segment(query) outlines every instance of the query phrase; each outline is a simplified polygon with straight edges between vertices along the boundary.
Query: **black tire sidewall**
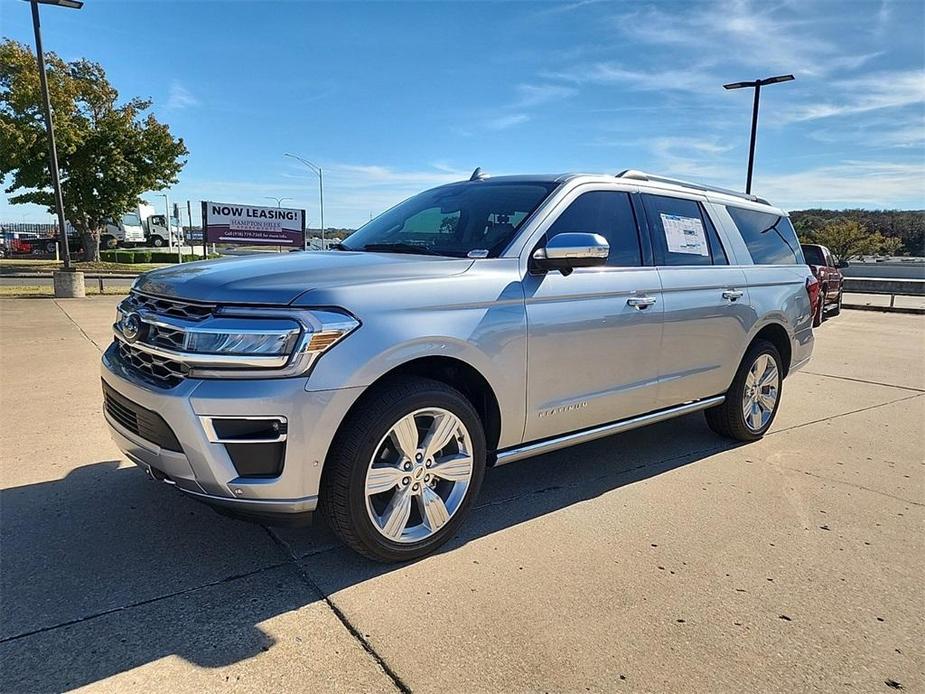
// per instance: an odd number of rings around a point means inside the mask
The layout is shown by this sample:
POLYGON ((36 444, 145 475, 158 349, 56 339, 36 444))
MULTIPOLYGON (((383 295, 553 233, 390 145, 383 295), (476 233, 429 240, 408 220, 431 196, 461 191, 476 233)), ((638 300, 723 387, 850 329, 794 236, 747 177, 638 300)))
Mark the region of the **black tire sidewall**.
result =
POLYGON ((369 435, 357 448, 357 454, 351 465, 348 495, 351 525, 359 540, 378 557, 390 561, 401 561, 416 558, 427 554, 450 538, 464 519, 478 493, 485 474, 486 446, 482 424, 474 409, 461 393, 441 384, 435 384, 434 388, 421 390, 396 405, 382 410, 368 428, 369 435), (473 473, 465 499, 447 524, 428 538, 414 543, 398 543, 387 539, 375 528, 366 508, 365 482, 369 463, 383 437, 400 418, 417 410, 436 407, 450 411, 461 420, 468 430, 473 449, 473 473))

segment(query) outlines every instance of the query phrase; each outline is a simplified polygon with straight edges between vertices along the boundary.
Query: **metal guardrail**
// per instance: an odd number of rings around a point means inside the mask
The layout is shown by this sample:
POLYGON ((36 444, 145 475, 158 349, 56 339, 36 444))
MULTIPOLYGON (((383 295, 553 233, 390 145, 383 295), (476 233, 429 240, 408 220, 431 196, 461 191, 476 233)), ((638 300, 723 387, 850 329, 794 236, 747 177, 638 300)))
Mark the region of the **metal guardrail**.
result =
MULTIPOLYGON (((891 297, 888 309, 912 313, 925 313, 923 309, 915 308, 895 307, 895 296, 913 296, 918 297, 925 296, 925 280, 919 279, 876 278, 864 277, 845 277, 843 291, 847 293, 881 295, 891 297)), ((872 306, 844 303, 846 307, 876 310, 882 310, 888 307, 872 306)))

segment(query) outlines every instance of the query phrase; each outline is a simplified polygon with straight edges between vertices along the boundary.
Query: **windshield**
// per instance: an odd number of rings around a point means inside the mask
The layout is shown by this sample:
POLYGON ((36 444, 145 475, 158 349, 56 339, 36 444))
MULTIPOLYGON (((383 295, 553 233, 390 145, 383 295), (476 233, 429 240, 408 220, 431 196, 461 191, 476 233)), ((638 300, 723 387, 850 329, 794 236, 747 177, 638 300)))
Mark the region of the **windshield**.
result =
POLYGON ((140 216, 136 213, 128 213, 122 216, 122 224, 125 226, 141 226, 141 221, 140 216))
POLYGON ((556 183, 516 183, 479 181, 453 184, 426 191, 403 202, 375 218, 348 237, 340 246, 344 249, 411 253, 465 257, 471 253, 476 257, 495 257, 504 250, 522 223, 556 187, 556 183))

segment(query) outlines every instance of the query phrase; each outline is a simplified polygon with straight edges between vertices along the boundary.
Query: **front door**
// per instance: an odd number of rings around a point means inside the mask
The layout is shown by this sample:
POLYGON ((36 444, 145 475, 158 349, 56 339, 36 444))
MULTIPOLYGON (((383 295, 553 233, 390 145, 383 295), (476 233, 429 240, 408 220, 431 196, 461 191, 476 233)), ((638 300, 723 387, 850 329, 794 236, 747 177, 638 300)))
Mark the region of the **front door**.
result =
POLYGON ((564 232, 584 232, 602 234, 611 246, 606 266, 576 269, 566 277, 554 270, 543 274, 529 273, 524 280, 528 333, 527 383, 525 441, 532 441, 625 418, 654 409, 658 376, 658 352, 662 327, 663 306, 658 274, 654 267, 644 265, 637 219, 629 193, 615 190, 596 190, 587 187, 577 189, 545 234, 545 239, 564 232))

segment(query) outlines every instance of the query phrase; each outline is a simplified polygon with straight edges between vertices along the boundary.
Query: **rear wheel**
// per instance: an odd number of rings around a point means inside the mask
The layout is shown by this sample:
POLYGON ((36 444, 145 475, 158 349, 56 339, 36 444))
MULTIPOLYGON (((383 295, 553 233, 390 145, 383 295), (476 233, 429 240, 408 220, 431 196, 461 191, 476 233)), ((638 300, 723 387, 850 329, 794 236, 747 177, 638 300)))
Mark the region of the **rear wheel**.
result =
POLYGON ((837 316, 840 314, 842 305, 842 299, 843 291, 844 290, 840 289, 835 306, 831 312, 831 316, 837 316))
POLYGON ((816 309, 813 319, 813 327, 818 327, 825 321, 825 311, 826 289, 823 287, 820 292, 816 309))
POLYGON ((781 359, 777 349, 772 343, 762 340, 756 340, 746 354, 722 404, 705 411, 706 420, 711 429, 723 436, 742 441, 753 441, 762 437, 772 424, 778 410, 782 385, 782 372, 781 359))
POLYGON ((321 508, 338 537, 356 551, 372 559, 389 562, 409 560, 428 554, 450 539, 462 521, 480 487, 485 471, 486 444, 482 425, 472 405, 460 392, 440 382, 422 378, 411 378, 380 385, 365 398, 344 421, 333 442, 322 480, 321 508))

